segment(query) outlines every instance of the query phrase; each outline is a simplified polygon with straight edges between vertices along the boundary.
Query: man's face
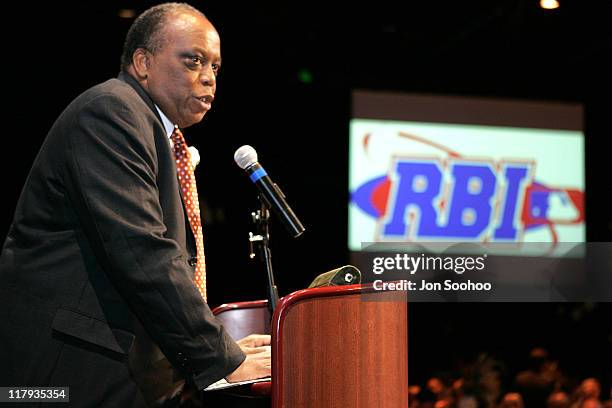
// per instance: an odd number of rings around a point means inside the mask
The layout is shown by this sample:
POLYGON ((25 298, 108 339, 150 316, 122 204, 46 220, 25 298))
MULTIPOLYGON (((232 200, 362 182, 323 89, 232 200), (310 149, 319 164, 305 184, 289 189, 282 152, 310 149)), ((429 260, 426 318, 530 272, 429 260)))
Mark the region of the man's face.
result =
POLYGON ((220 40, 218 34, 210 22, 200 15, 184 13, 168 17, 160 35, 164 38, 161 48, 153 54, 148 52, 147 78, 143 85, 153 100, 168 117, 174 123, 183 128, 200 122, 211 106, 216 90, 216 77, 221 64, 220 47, 220 40))

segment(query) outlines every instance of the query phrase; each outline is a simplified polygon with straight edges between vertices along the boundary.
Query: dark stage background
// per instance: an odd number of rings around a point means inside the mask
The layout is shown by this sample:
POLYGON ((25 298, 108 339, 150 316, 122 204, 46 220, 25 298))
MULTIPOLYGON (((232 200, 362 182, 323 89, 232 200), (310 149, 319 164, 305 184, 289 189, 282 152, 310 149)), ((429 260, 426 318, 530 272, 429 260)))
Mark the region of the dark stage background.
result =
MULTIPOLYGON (((346 234, 348 195, 348 128, 351 89, 375 89, 417 93, 581 102, 585 105, 587 232, 589 241, 609 241, 612 235, 611 186, 609 182, 609 107, 612 40, 609 2, 562 1, 559 10, 543 11, 534 0, 449 2, 408 1, 401 5, 376 1, 360 6, 294 1, 277 4, 258 2, 191 2, 206 13, 221 33, 223 62, 215 104, 203 122, 185 132, 188 141, 198 148, 203 159, 197 171, 198 186, 204 210, 210 304, 265 298, 265 278, 263 266, 248 261, 249 212, 257 206, 255 189, 233 161, 233 151, 244 143, 254 146, 269 174, 281 186, 308 231, 300 238, 292 241, 279 223, 273 221, 271 245, 277 282, 281 296, 308 285, 317 274, 347 263, 346 234)), ((88 87, 117 75, 122 42, 132 19, 119 17, 119 9, 133 9, 138 13, 154 3, 129 0, 74 3, 50 2, 41 6, 26 2, 14 3, 3 10, 4 19, 3 68, 4 155, 0 167, 4 175, 0 237, 4 240, 22 184, 44 137, 56 117, 72 99, 88 87)), ((470 306, 414 304, 411 309, 411 350, 426 348, 439 357, 431 361, 421 354, 411 364, 411 378, 418 379, 452 361, 453 353, 474 353, 487 349, 501 350, 504 358, 524 356, 535 343, 549 347, 568 338, 566 330, 572 330, 572 340, 593 346, 580 369, 598 371, 602 361, 612 361, 610 305, 595 305, 582 315, 598 317, 574 323, 575 310, 584 310, 584 305, 494 305, 474 304, 470 306)))

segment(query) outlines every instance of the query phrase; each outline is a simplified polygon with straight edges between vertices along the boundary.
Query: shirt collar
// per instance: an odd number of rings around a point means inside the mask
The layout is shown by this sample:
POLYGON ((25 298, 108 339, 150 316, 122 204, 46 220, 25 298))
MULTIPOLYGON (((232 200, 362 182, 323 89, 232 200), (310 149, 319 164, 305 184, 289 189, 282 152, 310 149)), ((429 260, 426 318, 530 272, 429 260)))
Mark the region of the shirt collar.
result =
POLYGON ((170 138, 174 130, 175 126, 170 120, 161 110, 156 104, 155 107, 157 110, 162 120, 163 125, 168 137, 169 138, 170 138))

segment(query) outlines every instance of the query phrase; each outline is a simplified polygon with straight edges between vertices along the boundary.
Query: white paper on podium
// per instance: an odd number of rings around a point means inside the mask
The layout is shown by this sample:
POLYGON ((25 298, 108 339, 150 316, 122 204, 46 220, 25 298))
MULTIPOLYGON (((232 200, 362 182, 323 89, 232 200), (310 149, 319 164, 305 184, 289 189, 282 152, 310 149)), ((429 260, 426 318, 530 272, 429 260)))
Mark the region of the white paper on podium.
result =
POLYGON ((227 382, 224 378, 212 384, 203 390, 205 391, 211 391, 228 388, 255 383, 262 382, 271 381, 271 377, 266 377, 258 379, 238 382, 227 382))

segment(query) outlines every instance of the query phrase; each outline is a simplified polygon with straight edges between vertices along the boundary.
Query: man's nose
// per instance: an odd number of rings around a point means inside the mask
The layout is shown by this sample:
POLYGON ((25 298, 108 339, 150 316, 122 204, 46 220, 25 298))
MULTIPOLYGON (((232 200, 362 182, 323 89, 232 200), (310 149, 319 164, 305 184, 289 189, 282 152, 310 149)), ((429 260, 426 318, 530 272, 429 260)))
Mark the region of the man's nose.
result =
POLYGON ((214 71, 211 65, 210 64, 206 64, 206 65, 202 67, 202 69, 200 73, 200 81, 205 85, 210 86, 214 86, 216 83, 216 76, 214 71))

